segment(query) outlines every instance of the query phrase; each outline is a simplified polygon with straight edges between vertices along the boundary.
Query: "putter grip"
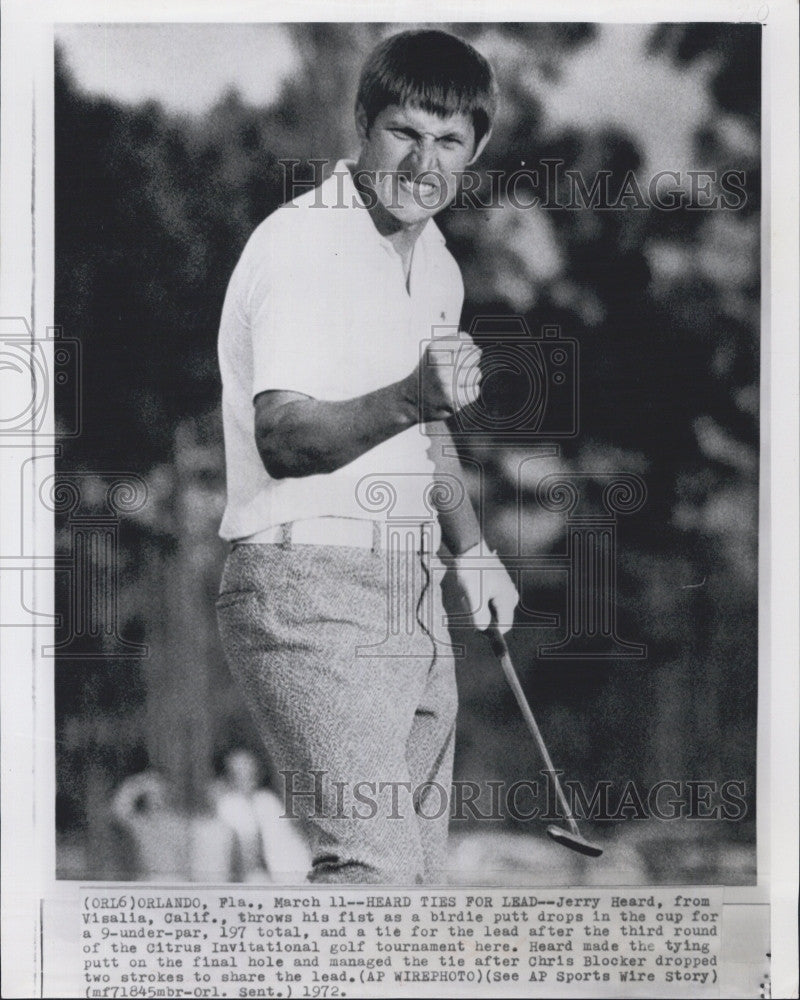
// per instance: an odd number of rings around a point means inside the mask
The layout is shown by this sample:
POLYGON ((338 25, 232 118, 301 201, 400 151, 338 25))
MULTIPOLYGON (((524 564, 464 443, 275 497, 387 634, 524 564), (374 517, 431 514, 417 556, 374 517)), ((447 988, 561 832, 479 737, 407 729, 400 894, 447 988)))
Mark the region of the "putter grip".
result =
POLYGON ((486 630, 486 634, 491 646, 493 653, 499 658, 510 655, 503 635, 500 631, 497 624, 497 614, 495 605, 493 600, 489 600, 489 606, 491 617, 491 621, 490 625, 486 630))
POLYGON ((508 656, 508 648, 502 634, 499 630, 496 624, 492 623, 486 631, 487 638, 488 638, 493 652, 499 659, 504 656, 508 656))

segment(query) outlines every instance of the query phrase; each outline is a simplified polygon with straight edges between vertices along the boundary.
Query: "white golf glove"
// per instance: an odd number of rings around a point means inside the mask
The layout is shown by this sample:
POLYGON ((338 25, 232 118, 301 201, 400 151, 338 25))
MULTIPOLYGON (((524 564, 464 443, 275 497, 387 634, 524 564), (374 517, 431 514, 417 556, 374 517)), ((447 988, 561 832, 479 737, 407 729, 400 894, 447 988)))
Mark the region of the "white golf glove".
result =
POLYGON ((453 559, 457 587, 465 613, 471 614, 476 629, 485 630, 490 626, 492 616, 488 602, 492 601, 497 613, 497 622, 499 630, 504 633, 512 627, 515 609, 520 599, 516 585, 496 553, 489 550, 481 551, 481 543, 453 559))

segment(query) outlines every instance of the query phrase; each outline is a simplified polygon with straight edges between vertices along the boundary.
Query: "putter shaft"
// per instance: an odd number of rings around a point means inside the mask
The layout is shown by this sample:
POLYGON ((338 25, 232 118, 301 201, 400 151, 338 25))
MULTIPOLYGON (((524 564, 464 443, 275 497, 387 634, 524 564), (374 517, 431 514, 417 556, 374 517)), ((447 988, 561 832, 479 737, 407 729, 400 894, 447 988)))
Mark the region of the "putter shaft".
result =
POLYGON ((542 735, 513 666, 505 640, 494 621, 487 631, 493 650, 499 661, 525 721, 548 771, 552 775, 556 794, 570 829, 574 835, 580 836, 579 830, 561 786, 552 761, 542 735))

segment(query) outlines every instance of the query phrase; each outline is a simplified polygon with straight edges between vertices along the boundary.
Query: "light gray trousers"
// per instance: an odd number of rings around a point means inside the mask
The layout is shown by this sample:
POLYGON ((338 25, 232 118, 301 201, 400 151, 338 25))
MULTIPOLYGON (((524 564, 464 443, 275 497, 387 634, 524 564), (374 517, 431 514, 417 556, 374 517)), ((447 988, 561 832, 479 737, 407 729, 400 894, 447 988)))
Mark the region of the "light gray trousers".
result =
POLYGON ((235 546, 226 562, 217 607, 220 633, 229 666, 245 696, 271 758, 284 779, 285 813, 302 817, 310 836, 313 856, 311 882, 408 884, 440 882, 447 837, 457 699, 453 658, 446 642, 439 583, 430 578, 431 557, 409 552, 382 553, 358 548, 314 545, 244 544, 235 546))

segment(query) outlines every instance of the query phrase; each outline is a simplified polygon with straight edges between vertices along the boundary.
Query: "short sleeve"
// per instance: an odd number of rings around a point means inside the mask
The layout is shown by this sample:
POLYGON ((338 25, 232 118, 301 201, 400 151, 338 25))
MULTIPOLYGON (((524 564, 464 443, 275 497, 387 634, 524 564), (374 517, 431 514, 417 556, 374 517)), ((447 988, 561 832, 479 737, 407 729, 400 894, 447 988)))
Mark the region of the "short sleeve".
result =
POLYGON ((307 210, 300 209, 280 210, 268 219, 252 249, 245 299, 251 333, 253 356, 253 397, 266 390, 293 391, 317 398, 328 398, 332 392, 331 378, 336 369, 335 347, 328 333, 329 296, 321 285, 331 270, 324 265, 324 247, 315 244, 311 234, 307 233, 307 210))

